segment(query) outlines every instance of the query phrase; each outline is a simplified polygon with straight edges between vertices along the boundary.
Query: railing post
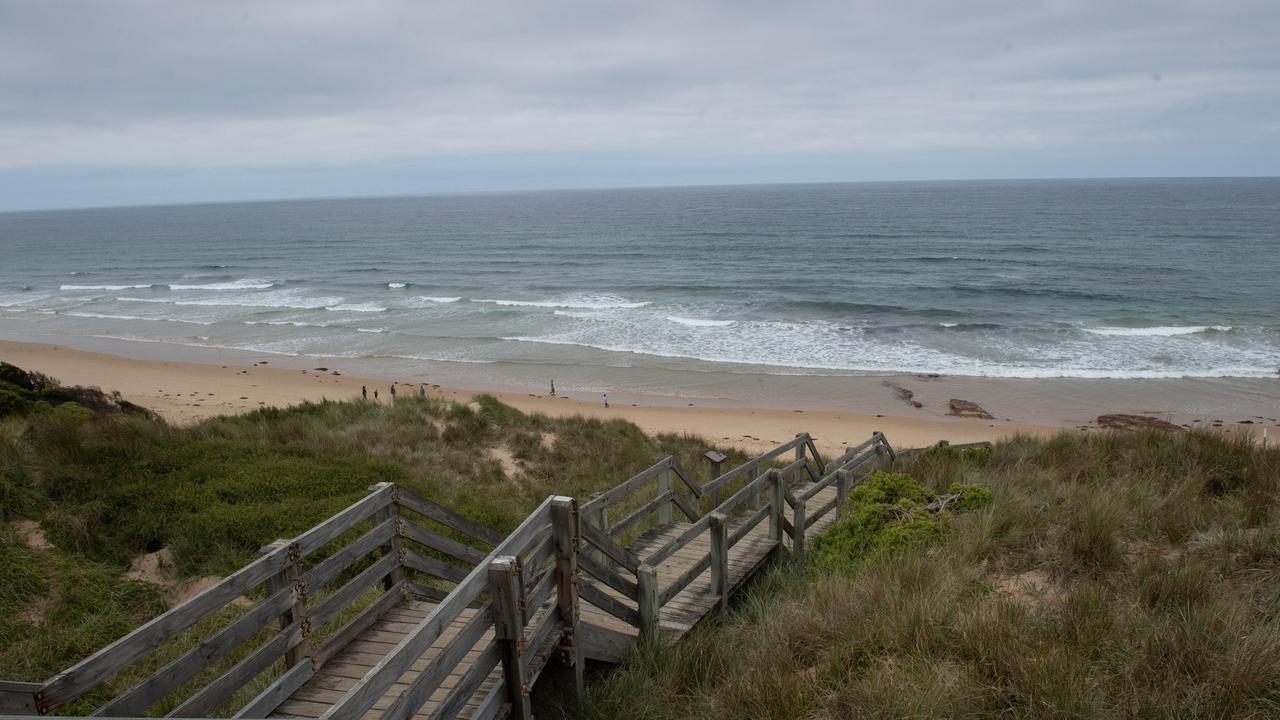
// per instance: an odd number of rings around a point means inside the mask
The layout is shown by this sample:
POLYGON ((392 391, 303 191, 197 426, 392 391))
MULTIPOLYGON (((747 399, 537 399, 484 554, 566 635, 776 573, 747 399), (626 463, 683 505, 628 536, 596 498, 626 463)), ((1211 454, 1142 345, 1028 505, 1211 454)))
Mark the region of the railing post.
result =
MULTIPOLYGON (((704 455, 709 464, 708 475, 708 484, 720 477, 723 463, 727 458, 726 455, 715 450, 709 450, 704 455)), ((711 491, 710 500, 711 508, 719 507, 721 495, 721 488, 718 486, 711 491)))
POLYGON ((776 469, 768 471, 769 477, 768 487, 769 491, 770 521, 770 539, 778 543, 778 547, 782 546, 785 533, 783 524, 785 509, 785 480, 780 472, 776 469))
MULTIPOLYGON (((389 591, 398 583, 404 579, 404 554, 402 550, 401 537, 404 520, 401 518, 398 489, 393 488, 393 503, 375 513, 372 520, 374 527, 391 518, 395 518, 396 524, 396 532, 388 543, 381 545, 379 551, 382 557, 393 555, 397 558, 397 563, 383 579, 383 586, 385 591, 389 591)), ((372 494, 381 490, 392 483, 383 482, 367 487, 368 493, 372 494)))
MULTIPOLYGON (((798 461, 805 459, 807 448, 803 443, 795 448, 794 455, 794 460, 798 461)), ((802 466, 795 469, 795 476, 791 482, 797 483, 805 477, 805 468, 802 466)), ((798 439, 805 435, 805 433, 797 433, 794 438, 798 439)))
POLYGON ((580 632, 577 557, 580 545, 578 508, 575 500, 569 497, 560 496, 553 498, 550 508, 555 546, 557 607, 564 628, 558 650, 558 655, 565 664, 573 668, 576 699, 581 702, 584 691, 584 662, 582 650, 582 636, 580 632))
POLYGON ((275 551, 282 547, 289 547, 289 562, 281 571, 267 579, 266 585, 267 595, 271 596, 291 586, 294 590, 294 602, 279 618, 279 627, 283 629, 302 619, 301 638, 298 644, 286 650, 284 657, 286 667, 292 667, 311 656, 309 636, 311 630, 305 611, 307 588, 299 579, 298 562, 300 558, 299 548, 286 539, 279 539, 261 549, 261 553, 265 555, 275 551))
POLYGON ((837 497, 836 502, 837 509, 843 506, 847 502, 849 491, 849 475, 848 471, 842 470, 837 471, 836 484, 837 497))
POLYGON ((727 610, 728 605, 729 587, 727 527, 725 515, 718 512, 712 512, 708 515, 710 536, 711 580, 711 594, 718 598, 718 605, 722 611, 727 610))
POLYGON ((876 464, 877 470, 885 471, 889 469, 890 462, 883 446, 877 443, 874 448, 874 452, 877 458, 876 464))
MULTIPOLYGON (((655 497, 659 497, 668 491, 672 489, 672 470, 668 461, 668 467, 658 475, 657 482, 657 489, 655 497)), ((672 502, 661 503, 658 509, 658 523, 662 525, 670 524, 672 521, 672 502)))
POLYGON ((797 498, 794 509, 793 520, 793 526, 792 547, 793 555, 797 558, 802 558, 805 551, 806 500, 797 498))
MULTIPOLYGON (((602 534, 608 536, 607 507, 602 503, 589 512, 583 515, 580 521, 593 526, 600 530, 602 534)), ((606 556, 602 551, 588 546, 586 550, 593 559, 602 564, 608 563, 606 556)), ((590 496, 589 500, 594 501, 603 494, 598 491, 590 496)))
POLYGON ((642 564, 637 568, 638 591, 638 607, 640 619, 640 625, 639 630, 641 639, 656 641, 658 637, 660 608, 658 604, 658 584, 656 568, 647 564, 642 564))
POLYGON ((494 619, 495 637, 501 647, 503 674, 512 717, 522 720, 531 720, 532 714, 528 688, 525 682, 525 668, 522 659, 524 647, 523 635, 524 631, 517 605, 520 589, 521 580, 517 573, 516 557, 500 556, 489 563, 488 574, 494 619))

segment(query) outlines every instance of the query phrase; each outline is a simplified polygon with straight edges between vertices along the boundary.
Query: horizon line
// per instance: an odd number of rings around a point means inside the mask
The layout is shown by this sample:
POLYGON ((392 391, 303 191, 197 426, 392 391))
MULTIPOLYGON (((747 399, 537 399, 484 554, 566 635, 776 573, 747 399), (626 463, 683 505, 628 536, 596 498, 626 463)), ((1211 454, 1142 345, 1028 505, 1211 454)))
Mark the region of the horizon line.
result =
POLYGON ((937 183, 1012 182, 1114 181, 1171 180, 1257 180, 1280 179, 1280 175, 1178 175, 1116 176, 1001 177, 947 178, 912 178, 906 179, 769 182, 612 185, 565 187, 527 187, 373 194, 262 197, 236 200, 202 200, 182 202, 136 203, 97 205, 60 205, 0 210, 0 215, 55 212, 193 207, 256 204, 422 198, 485 195, 663 190, 726 188, 750 188, 851 185, 937 183))

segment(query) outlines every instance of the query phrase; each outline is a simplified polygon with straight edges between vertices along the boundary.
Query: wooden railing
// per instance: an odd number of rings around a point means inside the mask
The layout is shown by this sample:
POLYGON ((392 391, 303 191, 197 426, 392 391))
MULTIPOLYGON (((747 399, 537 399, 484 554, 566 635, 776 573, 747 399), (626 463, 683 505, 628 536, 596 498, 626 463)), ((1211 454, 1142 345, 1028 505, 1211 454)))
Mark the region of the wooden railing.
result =
POLYGON ((470 607, 475 611, 380 716, 385 720, 401 720, 414 716, 466 656, 472 656, 463 674, 436 708, 433 717, 456 717, 500 664, 503 678, 489 689, 472 718, 492 717, 504 709, 517 718, 530 718, 529 689, 557 645, 570 654, 577 686, 582 687, 582 662, 575 638, 578 628, 576 568, 578 537, 578 513, 575 500, 565 497, 550 497, 476 565, 401 642, 322 716, 326 720, 348 720, 364 716, 405 674, 470 607))
POLYGON ((160 705, 173 717, 200 717, 220 709, 237 717, 264 717, 381 614, 413 590, 429 597, 445 593, 405 577, 405 566, 427 574, 429 583, 448 585, 466 576, 457 563, 472 567, 485 553, 401 515, 407 509, 476 543, 494 544, 503 536, 391 484, 373 486, 366 497, 292 540, 280 540, 262 549, 262 557, 45 682, 0 684, 0 711, 48 714, 74 701, 204 623, 216 625, 199 642, 94 710, 98 716, 138 716, 160 705), (280 673, 262 692, 246 702, 237 696, 251 681, 269 671, 280 673), (319 632, 354 609, 359 612, 328 634, 319 632), (246 595, 265 596, 246 610, 227 620, 246 600, 246 595), (431 552, 423 556, 401 545, 405 540, 425 545, 431 552), (212 667, 223 670, 211 679, 205 677, 212 667))

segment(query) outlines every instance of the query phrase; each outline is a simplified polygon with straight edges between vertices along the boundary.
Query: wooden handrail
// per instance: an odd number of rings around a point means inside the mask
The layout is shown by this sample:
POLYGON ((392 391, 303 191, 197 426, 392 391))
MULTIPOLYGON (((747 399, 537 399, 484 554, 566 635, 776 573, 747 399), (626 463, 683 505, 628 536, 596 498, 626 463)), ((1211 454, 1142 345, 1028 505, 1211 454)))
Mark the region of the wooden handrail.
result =
POLYGON ((808 433, 802 433, 794 439, 768 452, 756 457, 737 467, 725 473, 703 485, 703 493, 709 493, 722 487, 727 483, 761 466, 782 454, 810 441, 808 433))
POLYGON ((49 713, 79 697, 108 678, 193 625, 279 573, 287 566, 326 544, 392 502, 392 485, 385 485, 289 542, 268 553, 183 603, 143 625, 45 682, 38 692, 40 712, 49 713))

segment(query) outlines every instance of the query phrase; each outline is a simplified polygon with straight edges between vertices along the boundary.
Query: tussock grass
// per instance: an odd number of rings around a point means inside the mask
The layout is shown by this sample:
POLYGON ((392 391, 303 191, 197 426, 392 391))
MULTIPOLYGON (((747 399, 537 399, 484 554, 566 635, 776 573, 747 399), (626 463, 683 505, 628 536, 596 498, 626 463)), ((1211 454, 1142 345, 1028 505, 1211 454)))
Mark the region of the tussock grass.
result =
POLYGON ((956 483, 977 483, 991 492, 991 502, 947 518, 940 528, 902 542, 848 543, 848 533, 864 526, 866 506, 852 503, 828 544, 843 552, 811 552, 809 563, 780 566, 760 577, 734 607, 673 647, 647 647, 590 688, 584 708, 560 708, 561 715, 592 718, 795 718, 799 717, 1098 718, 1277 717, 1280 709, 1280 453, 1208 433, 1063 435, 1046 439, 1014 438, 985 455, 930 451, 899 471, 930 493, 944 491, 956 483))

